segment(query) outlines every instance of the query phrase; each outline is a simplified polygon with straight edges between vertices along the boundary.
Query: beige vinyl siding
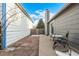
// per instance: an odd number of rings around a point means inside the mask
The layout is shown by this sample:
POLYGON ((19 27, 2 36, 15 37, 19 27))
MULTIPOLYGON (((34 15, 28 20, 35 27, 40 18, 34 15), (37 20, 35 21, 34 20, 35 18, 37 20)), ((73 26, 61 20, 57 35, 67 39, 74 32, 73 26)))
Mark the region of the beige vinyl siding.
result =
POLYGON ((79 43, 79 4, 72 4, 67 8, 60 14, 59 13, 59 17, 58 15, 55 19, 54 18, 55 22, 51 24, 55 25, 54 26, 55 32, 56 34, 60 34, 64 35, 68 32, 66 31, 69 31, 69 41, 70 41, 75 44, 70 44, 73 46, 78 49, 79 49, 79 45, 78 47, 79 43))
POLYGON ((49 35, 54 34, 54 30, 56 29, 54 28, 54 22, 56 22, 54 20, 49 23, 49 35), (53 27, 53 28, 52 27, 53 27), (52 30, 53 30, 53 31, 52 30), (53 33, 52 32, 53 32, 53 33))
POLYGON ((2 36, 2 28, 1 30, 2 26, 1 24, 2 12, 2 3, 0 3, 0 49, 2 45, 2 42, 1 44, 2 38, 1 39, 2 36))
POLYGON ((2 3, 0 3, 0 21, 2 17, 2 3))
POLYGON ((6 13, 9 11, 9 13, 7 14, 7 19, 9 20, 7 21, 7 26, 9 22, 11 22, 7 28, 7 30, 6 30, 7 32, 6 32, 6 36, 8 37, 6 38, 7 46, 25 37, 26 36, 30 35, 30 29, 29 29, 30 26, 28 26, 30 24, 30 21, 32 23, 31 20, 28 18, 28 16, 26 16, 17 6, 16 4, 6 4, 7 6, 6 6, 6 10, 8 11, 6 13), (9 18, 12 15, 16 13, 18 13, 10 18, 9 18), (10 9, 13 9, 13 10, 9 11, 10 9), (15 7, 16 7, 16 8, 15 7), (14 9, 15 8, 15 9, 14 9), (9 19, 8 18, 9 18, 9 19))

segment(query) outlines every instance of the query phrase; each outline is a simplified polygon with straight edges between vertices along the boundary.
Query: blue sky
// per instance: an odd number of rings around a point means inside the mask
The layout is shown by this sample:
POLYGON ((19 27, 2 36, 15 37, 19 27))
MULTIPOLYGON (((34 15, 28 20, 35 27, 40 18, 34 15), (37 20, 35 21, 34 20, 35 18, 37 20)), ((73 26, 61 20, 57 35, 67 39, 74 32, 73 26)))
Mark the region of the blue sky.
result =
POLYGON ((35 20, 38 20, 40 18, 40 15, 41 15, 41 17, 44 16, 45 10, 48 9, 50 11, 51 16, 53 16, 58 10, 61 9, 64 5, 63 3, 21 3, 21 4, 28 14, 32 17, 33 23, 35 20), (41 14, 42 14, 42 15, 41 14))

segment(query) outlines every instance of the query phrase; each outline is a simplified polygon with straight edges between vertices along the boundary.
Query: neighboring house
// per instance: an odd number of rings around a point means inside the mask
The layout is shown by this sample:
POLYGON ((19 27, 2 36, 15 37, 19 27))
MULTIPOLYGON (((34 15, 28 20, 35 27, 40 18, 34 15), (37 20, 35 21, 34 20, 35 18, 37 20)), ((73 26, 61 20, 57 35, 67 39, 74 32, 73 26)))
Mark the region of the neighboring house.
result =
POLYGON ((79 4, 65 4, 63 8, 59 11, 58 12, 52 19, 48 21, 49 27, 49 35, 54 34, 59 34, 64 35, 68 32, 66 31, 69 31, 69 40, 71 48, 78 53, 79 53, 79 4))
MULTIPOLYGON (((1 44, 2 48, 6 48, 7 47, 11 44, 31 34, 30 33, 31 30, 30 30, 33 26, 32 20, 25 10, 23 8, 21 5, 22 4, 12 3, 5 3, 7 4, 3 3, 1 4, 0 5, 2 5, 2 7, 0 7, 1 10, 2 8, 2 20, 1 18, 2 24, 2 28, 3 26, 2 31, 2 37, 1 42, 2 40, 1 44)), ((1 16, 0 15, 0 17, 1 17, 1 16)))

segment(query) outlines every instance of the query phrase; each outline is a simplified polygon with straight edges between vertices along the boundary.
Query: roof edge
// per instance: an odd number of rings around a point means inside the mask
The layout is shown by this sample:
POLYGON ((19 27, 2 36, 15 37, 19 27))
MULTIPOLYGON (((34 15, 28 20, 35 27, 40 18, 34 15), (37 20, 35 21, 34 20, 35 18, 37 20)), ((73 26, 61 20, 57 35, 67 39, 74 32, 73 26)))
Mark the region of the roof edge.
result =
POLYGON ((69 6, 72 4, 70 3, 66 3, 55 15, 47 22, 49 23, 50 22, 57 16, 69 6))
POLYGON ((23 13, 27 16, 28 16, 28 17, 32 22, 33 24, 33 22, 30 16, 25 10, 20 3, 15 3, 23 13))

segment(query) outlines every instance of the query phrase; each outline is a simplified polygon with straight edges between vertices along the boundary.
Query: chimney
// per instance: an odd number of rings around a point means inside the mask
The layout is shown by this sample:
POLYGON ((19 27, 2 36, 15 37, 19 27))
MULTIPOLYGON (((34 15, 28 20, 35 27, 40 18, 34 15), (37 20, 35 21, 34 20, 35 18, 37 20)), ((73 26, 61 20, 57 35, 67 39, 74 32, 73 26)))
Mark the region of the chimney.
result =
POLYGON ((45 34, 48 35, 48 24, 47 23, 49 19, 49 11, 50 10, 46 9, 45 14, 45 34))
POLYGON ((50 10, 46 9, 45 16, 45 20, 48 21, 49 19, 49 11, 50 10))

